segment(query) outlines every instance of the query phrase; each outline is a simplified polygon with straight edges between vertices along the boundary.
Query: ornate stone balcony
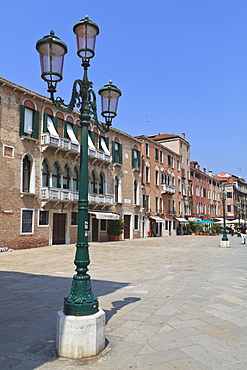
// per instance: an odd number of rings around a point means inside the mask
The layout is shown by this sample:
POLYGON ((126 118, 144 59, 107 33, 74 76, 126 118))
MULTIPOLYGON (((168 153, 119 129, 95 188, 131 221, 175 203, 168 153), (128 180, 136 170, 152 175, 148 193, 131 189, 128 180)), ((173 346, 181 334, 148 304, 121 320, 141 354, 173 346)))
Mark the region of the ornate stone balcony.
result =
POLYGON ((161 193, 164 194, 164 193, 171 194, 175 194, 175 186, 164 184, 162 184, 161 187, 161 193))

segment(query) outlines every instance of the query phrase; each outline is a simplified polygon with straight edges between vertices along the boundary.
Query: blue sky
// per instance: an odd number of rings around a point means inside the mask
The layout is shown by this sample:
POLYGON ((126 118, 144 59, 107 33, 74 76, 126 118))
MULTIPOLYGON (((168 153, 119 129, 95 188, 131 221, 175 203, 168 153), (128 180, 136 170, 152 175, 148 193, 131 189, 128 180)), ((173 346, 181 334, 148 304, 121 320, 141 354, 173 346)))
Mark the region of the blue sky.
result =
POLYGON ((191 143, 191 160, 197 160, 204 167, 216 174, 225 171, 247 178, 247 162, 246 158, 247 138, 247 0, 95 0, 91 1, 77 0, 36 0, 8 0, 1 3, 0 42, 0 76, 43 95, 48 96, 45 82, 41 80, 38 54, 35 49, 36 41, 49 33, 51 29, 67 44, 69 51, 65 58, 64 78, 58 87, 58 95, 69 101, 73 81, 83 75, 80 60, 76 54, 75 36, 72 30, 74 24, 87 15, 100 27, 100 33, 96 42, 96 54, 91 63, 88 76, 93 82, 96 91, 111 79, 124 93, 119 102, 118 116, 113 122, 113 126, 132 135, 161 133, 165 132, 176 134, 186 133, 186 139, 191 143))

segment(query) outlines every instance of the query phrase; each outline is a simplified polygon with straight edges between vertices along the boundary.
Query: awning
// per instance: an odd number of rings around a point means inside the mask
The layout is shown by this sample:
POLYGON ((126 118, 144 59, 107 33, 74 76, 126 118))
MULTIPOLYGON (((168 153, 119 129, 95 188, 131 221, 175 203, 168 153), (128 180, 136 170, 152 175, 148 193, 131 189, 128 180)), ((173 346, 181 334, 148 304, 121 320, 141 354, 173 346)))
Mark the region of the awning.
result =
POLYGON ((100 219, 113 220, 118 220, 120 216, 117 214, 106 212, 97 212, 89 211, 88 213, 92 214, 96 216, 96 219, 100 219))
POLYGON ((150 220, 151 219, 157 222, 164 222, 164 219, 161 218, 157 216, 150 216, 150 220))
POLYGON ((189 223, 188 220, 185 219, 181 217, 173 217, 182 224, 188 224, 189 223))

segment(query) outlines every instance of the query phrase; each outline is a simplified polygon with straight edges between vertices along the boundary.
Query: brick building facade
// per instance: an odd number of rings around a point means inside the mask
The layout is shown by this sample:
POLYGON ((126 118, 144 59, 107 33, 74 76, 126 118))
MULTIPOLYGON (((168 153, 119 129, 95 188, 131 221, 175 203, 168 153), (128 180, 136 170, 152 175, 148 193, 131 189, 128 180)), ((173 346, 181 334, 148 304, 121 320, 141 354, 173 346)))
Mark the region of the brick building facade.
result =
MULTIPOLYGON (((81 131, 79 124, 79 114, 75 111, 69 114, 64 114, 58 111, 47 98, 0 78, 0 144, 1 148, 0 163, 1 172, 0 181, 0 245, 13 248, 21 248, 55 244, 75 243, 77 236, 77 213, 80 147, 81 131)), ((141 192, 140 141, 118 130, 112 128, 106 137, 91 122, 89 129, 88 149, 89 159, 89 223, 90 227, 89 240, 108 240, 107 225, 115 217, 115 212, 119 213, 126 221, 125 238, 141 237, 141 192)))

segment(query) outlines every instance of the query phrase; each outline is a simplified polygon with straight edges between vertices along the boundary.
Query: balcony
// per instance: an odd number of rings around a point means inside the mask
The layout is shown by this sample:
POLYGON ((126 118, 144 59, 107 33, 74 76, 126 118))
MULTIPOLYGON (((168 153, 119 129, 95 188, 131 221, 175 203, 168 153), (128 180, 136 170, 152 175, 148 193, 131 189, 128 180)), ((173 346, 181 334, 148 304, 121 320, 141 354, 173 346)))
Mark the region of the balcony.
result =
MULTIPOLYGON (((75 190, 64 189, 54 188, 43 187, 42 189, 41 187, 41 200, 46 202, 50 201, 67 202, 78 202, 79 196, 79 192, 75 190)), ((99 194, 89 193, 88 196, 88 200, 90 204, 105 205, 112 205, 113 203, 113 198, 111 195, 99 194)))
POLYGON ((79 195, 78 191, 74 190, 65 189, 53 188, 52 188, 45 187, 41 188, 41 200, 44 201, 55 201, 74 202, 78 202, 79 195))
MULTIPOLYGON (((41 143, 42 151, 46 150, 48 147, 53 148, 59 150, 64 150, 69 152, 73 152, 77 154, 80 153, 80 146, 79 142, 77 143, 73 142, 69 139, 61 137, 55 136, 53 136, 49 133, 43 133, 41 137, 41 143)), ((111 160, 111 156, 109 152, 106 152, 102 150, 89 146, 88 149, 88 155, 89 159, 93 159, 98 160, 102 162, 106 162, 110 164, 111 160)))
POLYGON ((113 197, 111 195, 99 194, 89 193, 88 196, 88 200, 90 204, 105 205, 109 205, 109 206, 113 204, 113 197))
POLYGON ((162 185, 161 186, 161 193, 164 194, 164 193, 169 194, 175 194, 175 186, 164 184, 162 185))
POLYGON ((46 150, 49 147, 51 147, 62 150, 69 151, 76 153, 79 153, 80 151, 80 144, 78 143, 72 142, 71 140, 64 138, 56 136, 53 136, 49 133, 43 133, 41 137, 41 143, 42 151, 46 150))

